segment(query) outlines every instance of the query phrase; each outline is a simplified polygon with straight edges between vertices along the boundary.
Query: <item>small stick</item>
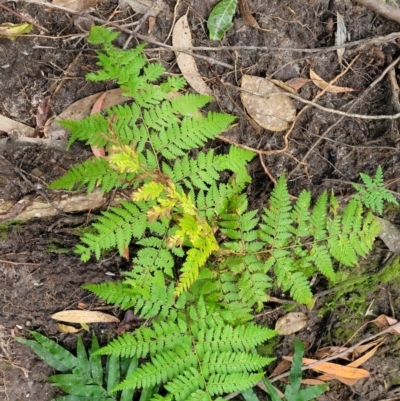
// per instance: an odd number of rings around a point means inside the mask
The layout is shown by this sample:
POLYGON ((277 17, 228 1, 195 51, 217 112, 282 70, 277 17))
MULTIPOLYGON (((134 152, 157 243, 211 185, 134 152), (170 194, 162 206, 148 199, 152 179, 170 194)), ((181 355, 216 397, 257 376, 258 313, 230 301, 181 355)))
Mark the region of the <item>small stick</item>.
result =
POLYGON ((32 20, 14 11, 8 7, 3 4, 0 4, 0 7, 7 11, 16 16, 20 19, 33 25, 37 27, 38 29, 47 33, 50 33, 50 31, 40 25, 36 23, 32 20))

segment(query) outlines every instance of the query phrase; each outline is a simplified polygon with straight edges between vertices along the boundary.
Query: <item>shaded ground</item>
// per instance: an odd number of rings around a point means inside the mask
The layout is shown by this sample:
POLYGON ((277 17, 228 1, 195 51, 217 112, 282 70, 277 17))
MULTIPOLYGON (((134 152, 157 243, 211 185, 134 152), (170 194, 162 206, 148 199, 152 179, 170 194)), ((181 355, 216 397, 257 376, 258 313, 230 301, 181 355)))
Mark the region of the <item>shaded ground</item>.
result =
MULTIPOLYGON (((107 271, 116 274, 127 267, 116 254, 107 255, 101 262, 81 263, 72 250, 78 238, 75 228, 85 226, 87 217, 77 221, 59 221, 60 217, 52 219, 38 219, 22 225, 3 225, 0 230, 0 293, 2 297, 0 313, 0 398, 11 401, 28 399, 48 401, 56 392, 44 379, 53 372, 29 351, 12 340, 11 333, 25 335, 25 329, 36 329, 68 347, 74 347, 74 336, 60 333, 50 316, 55 312, 77 306, 77 302, 84 302, 91 306, 98 306, 95 299, 79 288, 83 283, 105 281, 107 271)), ((74 101, 111 87, 84 81, 85 74, 96 69, 94 51, 87 46, 85 38, 77 35, 82 24, 64 13, 52 12, 33 4, 6 2, 7 6, 50 30, 43 36, 36 27, 33 34, 13 41, 0 38, 0 114, 34 127, 37 104, 42 97, 53 93, 56 86, 63 80, 59 90, 52 97, 52 108, 57 115, 74 101)), ((359 172, 374 173, 378 164, 384 168, 386 181, 400 176, 398 122, 389 120, 364 120, 357 118, 343 118, 311 107, 299 119, 290 137, 288 153, 266 156, 264 160, 271 175, 276 178, 283 172, 289 177, 290 190, 295 196, 303 189, 310 189, 316 197, 325 188, 334 188, 337 194, 345 196, 352 189, 345 182, 358 180, 359 172)), ((238 11, 233 27, 222 41, 216 43, 208 40, 205 24, 206 18, 216 1, 180 1, 177 13, 178 18, 189 9, 189 19, 195 46, 250 46, 301 49, 320 48, 334 45, 336 13, 340 12, 343 16, 352 41, 386 35, 399 30, 397 25, 379 17, 350 1, 249 0, 248 4, 261 27, 271 29, 271 33, 256 30, 247 25, 238 11)), ((238 115, 238 126, 226 135, 233 140, 255 148, 268 150, 279 149, 283 146, 282 134, 263 131, 257 134, 244 116, 238 92, 224 82, 237 86, 243 73, 284 80, 308 76, 310 66, 328 82, 342 71, 335 52, 304 53, 300 51, 252 50, 216 50, 201 53, 216 60, 235 66, 233 70, 198 60, 200 71, 214 91, 219 109, 238 115)), ((351 112, 362 114, 378 115, 399 113, 391 99, 393 88, 386 77, 368 91, 369 86, 400 53, 396 41, 346 50, 345 59, 350 61, 359 54, 351 69, 337 84, 358 89, 350 94, 326 94, 321 102, 326 108, 347 110, 359 96, 364 96, 351 112)), ((45 150, 37 146, 11 148, 1 153, 4 158, 0 160, 0 201, 17 201, 28 194, 38 197, 32 188, 11 166, 17 166, 34 183, 48 184, 72 164, 90 157, 90 151, 81 145, 69 153, 45 150)), ((392 337, 364 367, 371 372, 372 378, 351 388, 335 384, 320 400, 379 400, 389 397, 399 383, 399 342, 392 337)), ((342 306, 322 319, 310 312, 311 324, 298 335, 313 351, 320 345, 340 345, 356 329, 353 320, 347 329, 344 317, 349 318, 348 302, 352 300, 353 294, 341 300, 342 306)), ((372 313, 392 315, 399 309, 397 285, 388 285, 384 288, 373 288, 368 300, 375 299, 372 313)), ((258 160, 251 164, 253 183, 249 190, 253 208, 264 204, 273 185, 258 160)), ((168 0, 166 12, 158 19, 150 35, 161 42, 166 41, 173 22, 175 1, 168 0)), ((135 20, 141 18, 128 10, 114 14, 118 1, 109 0, 101 3, 91 14, 104 19, 121 20, 130 16, 135 20)), ((159 50, 147 52, 150 58, 161 59, 169 72, 178 73, 173 52, 159 50)), ((388 254, 383 244, 377 243, 378 250, 368 263, 373 268, 379 268, 388 254)), ((301 97, 312 100, 319 90, 308 83, 300 91, 301 97)), ((22 22, 15 16, 0 8, 0 22, 22 22)), ((293 338, 282 340, 280 351, 284 355, 288 354, 293 338)), ((359 309, 357 327, 370 318, 362 315, 368 308, 366 304, 359 309)), ((96 328, 104 338, 116 329, 112 325, 96 328)), ((396 181, 389 189, 399 193, 399 185, 396 181)), ((146 34, 148 25, 146 20, 139 32, 146 34)), ((400 221, 395 211, 390 217, 395 223, 400 221)), ((122 47, 128 35, 121 35, 119 42, 122 47)), ((276 318, 284 312, 278 310, 272 316, 276 318)), ((213 147, 224 146, 222 142, 214 142, 213 147)), ((304 105, 296 101, 296 106, 299 111, 304 105)), ((133 39, 130 46, 139 42, 133 39)), ((276 305, 267 305, 274 310, 276 305)))

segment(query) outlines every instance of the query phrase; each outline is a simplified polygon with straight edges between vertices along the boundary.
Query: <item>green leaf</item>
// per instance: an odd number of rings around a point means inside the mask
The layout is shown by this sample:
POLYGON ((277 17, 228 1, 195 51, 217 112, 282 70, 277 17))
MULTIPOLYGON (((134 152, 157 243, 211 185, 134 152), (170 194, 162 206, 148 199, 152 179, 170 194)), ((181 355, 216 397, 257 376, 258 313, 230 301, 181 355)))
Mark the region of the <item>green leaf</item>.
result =
MULTIPOLYGON (((126 377, 133 373, 138 366, 138 359, 136 358, 132 358, 128 366, 126 373, 124 371, 124 377, 126 377)), ((121 394, 120 399, 120 401, 132 401, 134 392, 136 390, 132 389, 124 389, 121 394)), ((148 398, 142 400, 143 393, 145 393, 144 389, 143 391, 140 400, 141 401, 147 401, 150 399, 148 398)), ((121 364, 122 366, 122 360, 125 358, 121 358, 121 364)), ((121 366, 121 371, 122 371, 122 367, 121 366)), ((151 394, 153 394, 152 391, 151 394)))
POLYGON ((259 401, 259 399, 258 397, 252 388, 246 390, 241 392, 241 394, 245 400, 246 401, 259 401))
POLYGON ((34 340, 29 340, 18 337, 14 337, 17 341, 29 347, 40 357, 44 360, 44 362, 61 372, 66 372, 73 369, 78 365, 78 361, 76 357, 71 354, 71 353, 55 342, 40 334, 34 331, 30 331, 31 335, 36 339, 34 340))
POLYGON ((107 391, 110 392, 119 383, 120 377, 120 360, 118 356, 110 355, 108 359, 107 360, 106 372, 107 382, 107 391))
POLYGON ((223 36, 233 25, 232 21, 236 8, 237 4, 237 0, 222 0, 214 7, 209 16, 207 23, 211 40, 220 40, 223 36))

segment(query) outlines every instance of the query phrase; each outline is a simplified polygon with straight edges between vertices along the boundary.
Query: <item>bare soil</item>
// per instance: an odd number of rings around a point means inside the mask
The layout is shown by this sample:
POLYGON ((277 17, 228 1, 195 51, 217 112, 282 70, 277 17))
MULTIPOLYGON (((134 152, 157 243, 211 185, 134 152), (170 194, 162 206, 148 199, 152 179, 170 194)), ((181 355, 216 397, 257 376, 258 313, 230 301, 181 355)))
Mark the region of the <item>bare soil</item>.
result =
MULTIPOLYGON (((170 32, 175 13, 177 18, 188 11, 194 46, 216 47, 215 51, 197 51, 219 62, 233 65, 233 69, 197 59, 200 72, 214 92, 216 100, 214 107, 238 116, 238 126, 226 134, 231 140, 258 149, 271 150, 283 148, 283 134, 261 130, 258 134, 250 124, 234 86, 238 86, 243 74, 272 77, 284 81, 298 77, 308 77, 310 67, 328 82, 342 71, 335 51, 323 51, 325 47, 334 45, 337 11, 343 16, 351 41, 371 39, 371 45, 348 48, 343 57, 348 63, 358 56, 351 68, 335 85, 355 88, 354 93, 326 93, 318 103, 330 109, 345 111, 362 97, 350 112, 365 115, 386 115, 400 112, 392 98, 393 88, 387 76, 370 88, 371 84, 400 53, 398 41, 373 43, 372 39, 400 31, 397 24, 382 18, 349 0, 248 0, 249 7, 260 26, 272 32, 257 30, 247 25, 238 9, 232 28, 220 42, 209 41, 205 22, 216 0, 181 0, 175 10, 176 0, 165 0, 168 9, 157 17, 155 25, 149 35, 161 42, 171 43, 170 32), (247 48, 218 50, 219 46, 252 46, 247 48), (305 53, 301 49, 322 49, 314 53, 305 53)), ((88 225, 87 214, 73 214, 67 219, 63 216, 31 220, 22 224, 3 223, 0 229, 0 398, 9 401, 26 400, 47 401, 56 395, 56 389, 46 382, 46 377, 54 372, 29 350, 12 339, 13 334, 27 336, 26 330, 37 330, 71 349, 75 346, 75 335, 61 334, 51 316, 55 312, 75 307, 79 301, 92 307, 101 305, 97 299, 79 287, 84 284, 104 281, 130 267, 114 252, 99 261, 81 262, 72 250, 78 241, 78 229, 88 225)), ((112 87, 112 83, 102 84, 85 82, 85 74, 96 69, 96 57, 81 30, 88 24, 65 13, 48 10, 43 6, 20 1, 2 3, 17 13, 32 20, 50 32, 44 33, 37 28, 30 34, 13 41, 0 38, 0 114, 35 128, 38 103, 43 97, 51 95, 51 106, 56 116, 76 100, 112 87), (55 94, 53 89, 61 83, 55 94)), ((296 195, 303 189, 310 189, 315 197, 326 189, 332 189, 344 197, 351 192, 350 181, 357 182, 360 172, 373 174, 379 164, 384 168, 386 181, 400 177, 400 140, 398 120, 381 119, 374 120, 345 117, 310 107, 298 120, 290 138, 287 152, 267 155, 263 160, 273 178, 285 173, 289 180, 290 192, 296 195)), ((52 194, 44 187, 75 163, 91 157, 90 149, 80 144, 69 152, 45 149, 39 146, 16 146, 0 152, 0 202, 17 201, 27 196, 37 198, 41 196, 31 184, 40 184, 47 195, 52 194)), ((400 378, 399 342, 393 335, 363 367, 371 372, 371 378, 351 387, 336 382, 319 400, 395 400, 400 378)), ((321 345, 341 345, 346 339, 337 335, 339 327, 345 337, 371 318, 358 312, 356 325, 343 299, 343 306, 319 318, 316 311, 308 311, 311 324, 298 335, 307 344, 309 357, 321 345)), ((371 310, 374 315, 384 313, 395 318, 400 307, 396 285, 372 289, 367 299, 374 302, 371 310)), ((252 208, 265 204, 273 185, 257 158, 250 166, 253 183, 249 189, 252 208)), ((118 0, 103 0, 90 13, 105 20, 121 21, 125 18, 138 21, 142 16, 129 10, 117 10, 118 0)), ((173 53, 148 44, 148 58, 161 60, 169 72, 179 73, 173 53)), ((379 270, 388 254, 383 243, 377 242, 377 250, 365 264, 379 270)), ((298 93, 303 99, 312 100, 319 90, 309 82, 298 93)), ((102 340, 115 333, 114 325, 97 325, 95 329, 102 340)), ((18 16, 0 8, 0 22, 22 23, 18 16)), ((283 355, 290 353, 293 337, 281 338, 279 352, 283 355)), ((266 306, 275 320, 284 312, 274 304, 266 306)), ((399 223, 400 217, 398 210, 389 215, 392 222, 399 223)), ((146 20, 139 32, 147 36, 149 27, 146 20)), ((118 40, 120 47, 126 42, 128 35, 122 34, 118 40)), ((389 188, 400 193, 398 179, 389 188)), ((141 42, 133 37, 129 48, 141 42)), ((0 140, 8 137, 0 127, 0 140)), ((226 145, 214 140, 214 148, 226 145)), ((294 101, 298 111, 305 105, 294 101)), ((90 210, 90 216, 98 214, 100 210, 90 210)), ((365 303, 363 313, 369 308, 365 303)), ((116 309, 113 313, 121 317, 116 309)))

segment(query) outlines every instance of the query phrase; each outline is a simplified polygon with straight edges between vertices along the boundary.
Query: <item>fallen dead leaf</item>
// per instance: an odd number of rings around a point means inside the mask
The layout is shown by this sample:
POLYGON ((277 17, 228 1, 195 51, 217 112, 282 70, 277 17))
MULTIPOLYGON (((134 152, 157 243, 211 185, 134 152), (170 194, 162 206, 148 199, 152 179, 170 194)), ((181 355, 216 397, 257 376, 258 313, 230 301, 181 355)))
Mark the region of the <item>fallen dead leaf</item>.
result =
MULTIPOLYGON (((335 35, 335 46, 343 45, 346 41, 347 37, 347 32, 343 17, 338 11, 337 13, 337 29, 335 35)), ((339 60, 340 65, 342 65, 342 58, 345 51, 345 47, 337 49, 338 60, 339 60)))
POLYGON ((47 137, 46 133, 45 132, 45 128, 47 121, 51 118, 53 114, 51 106, 51 100, 50 96, 45 96, 47 97, 43 97, 39 103, 37 110, 36 117, 36 126, 35 135, 40 138, 47 137))
POLYGON ((83 330, 83 328, 77 328, 73 326, 67 325, 61 323, 57 323, 57 326, 59 330, 63 333, 68 333, 72 334, 77 333, 83 330))
MULTIPOLYGON (((199 72, 194 57, 182 52, 177 52, 177 63, 185 79, 192 88, 199 93, 205 95, 212 96, 212 90, 207 86, 199 72)), ((190 28, 188 23, 187 14, 185 14, 177 21, 174 27, 172 37, 172 43, 175 48, 192 48, 192 40, 190 28)))
POLYGON ((325 374, 317 377, 318 380, 324 381, 328 381, 337 380, 349 386, 355 385, 358 381, 360 379, 353 379, 345 378, 340 376, 325 374))
POLYGON ((327 82, 324 80, 311 69, 310 70, 310 77, 314 84, 319 88, 323 90, 326 90, 326 92, 335 93, 343 93, 355 91, 355 89, 346 87, 341 87, 333 85, 331 85, 327 82))
POLYGON ((239 8, 242 15, 246 23, 254 28, 262 31, 271 32, 270 30, 261 28, 256 20, 251 13, 247 3, 247 0, 239 0, 239 8))
POLYGON ((275 326, 275 330, 279 330, 278 331, 280 335, 289 335, 294 333, 300 330, 306 326, 309 319, 304 313, 300 312, 290 312, 278 319, 275 326))
POLYGON ((370 322, 370 323, 374 323, 378 328, 385 329, 389 327, 390 326, 395 325, 390 332, 393 334, 400 334, 400 322, 399 322, 395 319, 382 314, 375 319, 371 321, 370 322))
POLYGON ((283 131, 289 127, 289 122, 293 121, 296 115, 296 110, 291 99, 284 95, 284 91, 265 78, 247 75, 243 75, 242 79, 241 88, 245 90, 241 92, 241 99, 249 115, 262 127, 272 131, 283 131), (265 95, 265 97, 260 96, 256 94, 265 95), (275 96, 266 97, 271 94, 275 96))
POLYGON ((68 311, 64 311, 56 313, 51 316, 52 319, 69 323, 87 323, 85 324, 94 323, 119 323, 119 319, 114 316, 102 312, 96 311, 70 310, 66 310, 68 311))
MULTIPOLYGON (((333 346, 328 346, 318 349, 315 353, 315 357, 318 359, 323 359, 345 351, 349 348, 345 347, 333 346)), ((348 353, 339 357, 338 358, 346 360, 351 361, 351 351, 348 352, 348 353)))
MULTIPOLYGON (((56 117, 56 120, 80 120, 89 115, 96 100, 104 93, 102 92, 81 99, 67 107, 61 114, 56 117)), ((123 91, 120 89, 113 89, 108 91, 107 90, 102 106, 102 110, 131 100, 131 98, 123 95, 123 91)), ((69 131, 65 128, 61 126, 55 121, 53 121, 50 127, 49 134, 49 138, 53 139, 66 138, 69 136, 69 131)))
MULTIPOLYGON (((339 377, 351 379, 357 379, 366 378, 370 376, 370 374, 367 370, 359 368, 344 366, 337 364, 329 362, 321 362, 316 365, 310 368, 310 369, 339 377)), ((310 364, 318 362, 318 360, 307 358, 303 358, 302 361, 306 368, 310 364)), ((282 357, 285 359, 292 360, 292 357, 282 357)))
POLYGON ((311 82, 311 79, 301 77, 297 77, 289 80, 285 82, 285 86, 286 85, 296 90, 297 91, 308 82, 311 82))
POLYGON ((100 1, 101 0, 53 0, 52 4, 55 5, 67 8, 79 12, 84 10, 94 5, 100 1))

